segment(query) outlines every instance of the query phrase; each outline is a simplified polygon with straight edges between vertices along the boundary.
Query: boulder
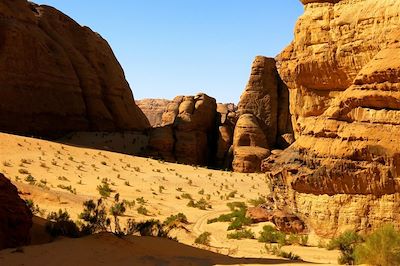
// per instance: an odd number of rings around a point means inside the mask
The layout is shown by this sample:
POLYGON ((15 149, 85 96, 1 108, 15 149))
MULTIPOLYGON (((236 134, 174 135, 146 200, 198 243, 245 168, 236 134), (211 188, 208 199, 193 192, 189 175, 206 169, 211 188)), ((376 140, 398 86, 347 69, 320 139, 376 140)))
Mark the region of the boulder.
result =
POLYGON ((25 202, 19 197, 17 189, 3 174, 0 174, 0 245, 0 249, 17 247, 29 244, 30 240, 30 230, 32 226, 32 214, 25 202))

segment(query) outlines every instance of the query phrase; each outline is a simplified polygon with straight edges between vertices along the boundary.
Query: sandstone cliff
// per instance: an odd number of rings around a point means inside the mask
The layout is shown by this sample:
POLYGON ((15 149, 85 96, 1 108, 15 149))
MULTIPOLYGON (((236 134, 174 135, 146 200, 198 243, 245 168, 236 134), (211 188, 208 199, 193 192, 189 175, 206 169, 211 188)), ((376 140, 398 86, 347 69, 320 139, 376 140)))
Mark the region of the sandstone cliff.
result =
POLYGON ((0 9, 0 130, 20 133, 49 134, 56 132, 97 130, 103 131, 143 129, 149 126, 148 121, 134 102, 132 94, 121 67, 115 57, 107 42, 96 33, 85 27, 80 26, 70 18, 52 7, 36 5, 25 0, 1 1, 0 9))
POLYGON ((150 125, 153 127, 157 127, 162 126, 162 118, 163 114, 167 111, 167 108, 170 102, 169 100, 163 99, 145 99, 141 100, 137 100, 136 102, 137 106, 141 109, 146 116, 149 121, 150 125))
POLYGON ((204 94, 199 94, 195 96, 178 96, 166 106, 166 111, 162 114, 161 121, 161 127, 153 128, 150 133, 149 148, 149 155, 169 161, 195 165, 210 165, 217 149, 217 107, 216 100, 204 94))
POLYGON ((32 213, 26 205, 24 201, 19 197, 17 189, 3 174, 0 174, 0 245, 0 249, 16 247, 29 244, 30 238, 29 232, 32 225, 32 213))
POLYGON ((348 228, 363 230, 369 230, 385 222, 398 222, 400 206, 400 183, 398 178, 400 163, 400 145, 398 141, 400 134, 400 84, 400 46, 398 42, 400 21, 400 2, 396 0, 344 0, 340 1, 301 1, 305 4, 305 11, 296 24, 294 41, 277 57, 279 73, 290 90, 290 109, 297 142, 279 156, 271 157, 262 164, 265 171, 272 171, 273 180, 287 185, 290 191, 287 199, 296 213, 300 214, 318 234, 329 236, 348 228))
POLYGON ((281 80, 277 71, 276 64, 274 59, 261 56, 257 56, 253 63, 250 78, 245 90, 241 96, 238 106, 239 119, 235 129, 233 144, 234 155, 233 166, 234 171, 243 172, 259 172, 261 168, 261 161, 270 155, 270 150, 278 148, 284 148, 292 143, 284 136, 292 132, 289 114, 289 101, 287 88, 281 80))

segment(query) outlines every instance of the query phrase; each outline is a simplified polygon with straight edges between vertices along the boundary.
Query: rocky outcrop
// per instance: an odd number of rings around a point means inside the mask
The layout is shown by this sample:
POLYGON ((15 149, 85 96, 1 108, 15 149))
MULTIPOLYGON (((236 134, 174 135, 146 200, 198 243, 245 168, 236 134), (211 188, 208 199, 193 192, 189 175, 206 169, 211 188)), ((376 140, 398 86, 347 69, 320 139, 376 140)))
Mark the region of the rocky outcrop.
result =
POLYGON ((153 127, 158 127, 162 126, 162 118, 163 114, 167 111, 167 107, 170 102, 169 100, 163 99, 145 99, 141 100, 137 100, 136 102, 137 106, 141 109, 146 116, 149 121, 150 125, 153 127))
POLYGON ((287 88, 281 80, 277 71, 276 64, 274 59, 261 56, 257 56, 253 63, 250 78, 245 90, 241 97, 238 107, 239 119, 235 129, 233 145, 234 159, 232 164, 234 171, 241 172, 259 172, 261 168, 261 161, 269 156, 270 150, 279 147, 284 148, 291 144, 286 142, 291 139, 286 135, 291 133, 291 127, 289 117, 289 101, 287 88))
POLYGON ((149 127, 147 119, 134 102, 133 96, 120 65, 106 41, 97 34, 86 27, 82 27, 70 18, 52 7, 37 5, 24 0, 2 1, 0 7, 0 130, 21 133, 31 133, 45 135, 55 132, 80 131, 91 131, 140 130, 149 127))
POLYGON ((218 126, 217 149, 215 157, 217 163, 213 165, 223 169, 231 169, 232 159, 233 161, 233 155, 232 146, 235 126, 237 121, 237 107, 233 104, 225 104, 217 103, 217 115, 219 119, 217 119, 218 126))
POLYGON ((398 179, 400 166, 400 145, 397 140, 400 136, 400 106, 399 102, 400 46, 398 42, 400 21, 400 2, 393 0, 376 1, 372 0, 344 0, 340 1, 306 1, 305 11, 296 24, 294 42, 277 57, 279 72, 284 82, 288 85, 290 93, 290 108, 296 141, 291 147, 278 156, 272 156, 263 162, 263 171, 271 171, 271 180, 281 180, 288 189, 287 194, 294 212, 298 214, 320 235, 330 236, 349 228, 367 231, 376 227, 385 222, 398 222, 400 188, 398 179))
POLYGON ((17 189, 3 174, 0 174, 0 245, 0 249, 16 247, 28 244, 30 240, 30 234, 29 234, 32 224, 32 214, 24 201, 19 197, 17 189))
POLYGON ((203 94, 199 94, 195 96, 178 96, 167 105, 166 110, 162 115, 162 126, 151 130, 150 136, 149 151, 150 155, 170 161, 176 161, 182 163, 194 165, 208 165, 216 149, 217 144, 216 133, 217 105, 215 99, 203 94))
POLYGON ((274 224, 278 230, 282 232, 294 234, 305 233, 306 229, 304 222, 300 220, 297 216, 280 210, 272 210, 265 205, 260 205, 260 206, 248 208, 246 216, 251 219, 253 223, 270 222, 274 224))

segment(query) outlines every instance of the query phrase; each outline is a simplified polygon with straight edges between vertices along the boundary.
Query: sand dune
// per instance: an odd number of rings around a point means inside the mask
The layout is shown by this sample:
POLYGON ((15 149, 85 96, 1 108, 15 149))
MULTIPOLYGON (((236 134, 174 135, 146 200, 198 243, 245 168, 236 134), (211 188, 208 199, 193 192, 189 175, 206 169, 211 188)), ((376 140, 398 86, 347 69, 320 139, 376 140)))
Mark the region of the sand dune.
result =
MULTIPOLYGON (((267 254, 263 244, 253 240, 232 240, 226 238, 228 223, 207 224, 207 220, 229 211, 225 203, 237 201, 246 202, 268 193, 268 185, 263 174, 243 174, 211 170, 204 168, 167 163, 160 161, 93 149, 67 145, 48 141, 0 133, 0 171, 10 178, 21 192, 21 196, 39 205, 40 215, 45 218, 49 212, 65 208, 75 221, 83 208, 82 203, 86 200, 100 198, 97 188, 105 179, 114 191, 106 202, 110 204, 115 193, 119 193, 121 198, 136 204, 128 209, 122 223, 129 218, 139 220, 158 219, 162 221, 168 216, 181 212, 187 216, 190 223, 187 227, 189 232, 181 231, 173 232, 181 244, 163 239, 133 237, 122 239, 106 234, 92 236, 80 239, 64 239, 48 244, 42 244, 48 241, 45 236, 38 234, 34 238, 34 246, 24 247, 24 253, 14 253, 10 250, 0 252, 0 265, 132 265, 188 265, 281 264, 290 262, 267 254), (195 201, 203 198, 208 200, 212 208, 207 210, 202 210, 187 206, 189 194, 195 201), (194 244, 194 239, 204 231, 211 231, 211 242, 209 247, 194 244), (147 215, 139 214, 137 209, 141 205, 148 211, 147 215), (34 185, 30 177, 35 179, 34 185)), ((337 252, 314 248, 292 246, 283 248, 298 254, 304 261, 334 265, 338 256, 337 252)), ((263 224, 250 226, 250 229, 257 235, 263 224)), ((37 229, 44 221, 36 221, 37 229)))

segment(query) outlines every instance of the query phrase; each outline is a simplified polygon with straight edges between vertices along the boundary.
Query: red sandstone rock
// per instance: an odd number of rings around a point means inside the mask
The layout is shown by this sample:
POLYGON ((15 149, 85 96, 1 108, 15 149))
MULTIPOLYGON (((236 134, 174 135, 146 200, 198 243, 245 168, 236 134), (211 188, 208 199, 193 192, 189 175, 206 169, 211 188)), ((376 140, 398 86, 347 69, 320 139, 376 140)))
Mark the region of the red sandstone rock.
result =
POLYGON ((3 174, 0 174, 0 249, 20 246, 28 244, 30 240, 29 232, 32 225, 32 213, 26 205, 24 201, 19 197, 17 189, 3 174))
POLYGON ((147 119, 134 102, 132 94, 121 67, 108 44, 101 36, 86 27, 82 27, 70 18, 52 7, 36 5, 25 0, 13 0, 0 3, 0 17, 1 21, 0 36, 0 130, 22 133, 34 133, 46 135, 57 132, 99 130, 103 131, 143 129, 149 127, 147 119))

